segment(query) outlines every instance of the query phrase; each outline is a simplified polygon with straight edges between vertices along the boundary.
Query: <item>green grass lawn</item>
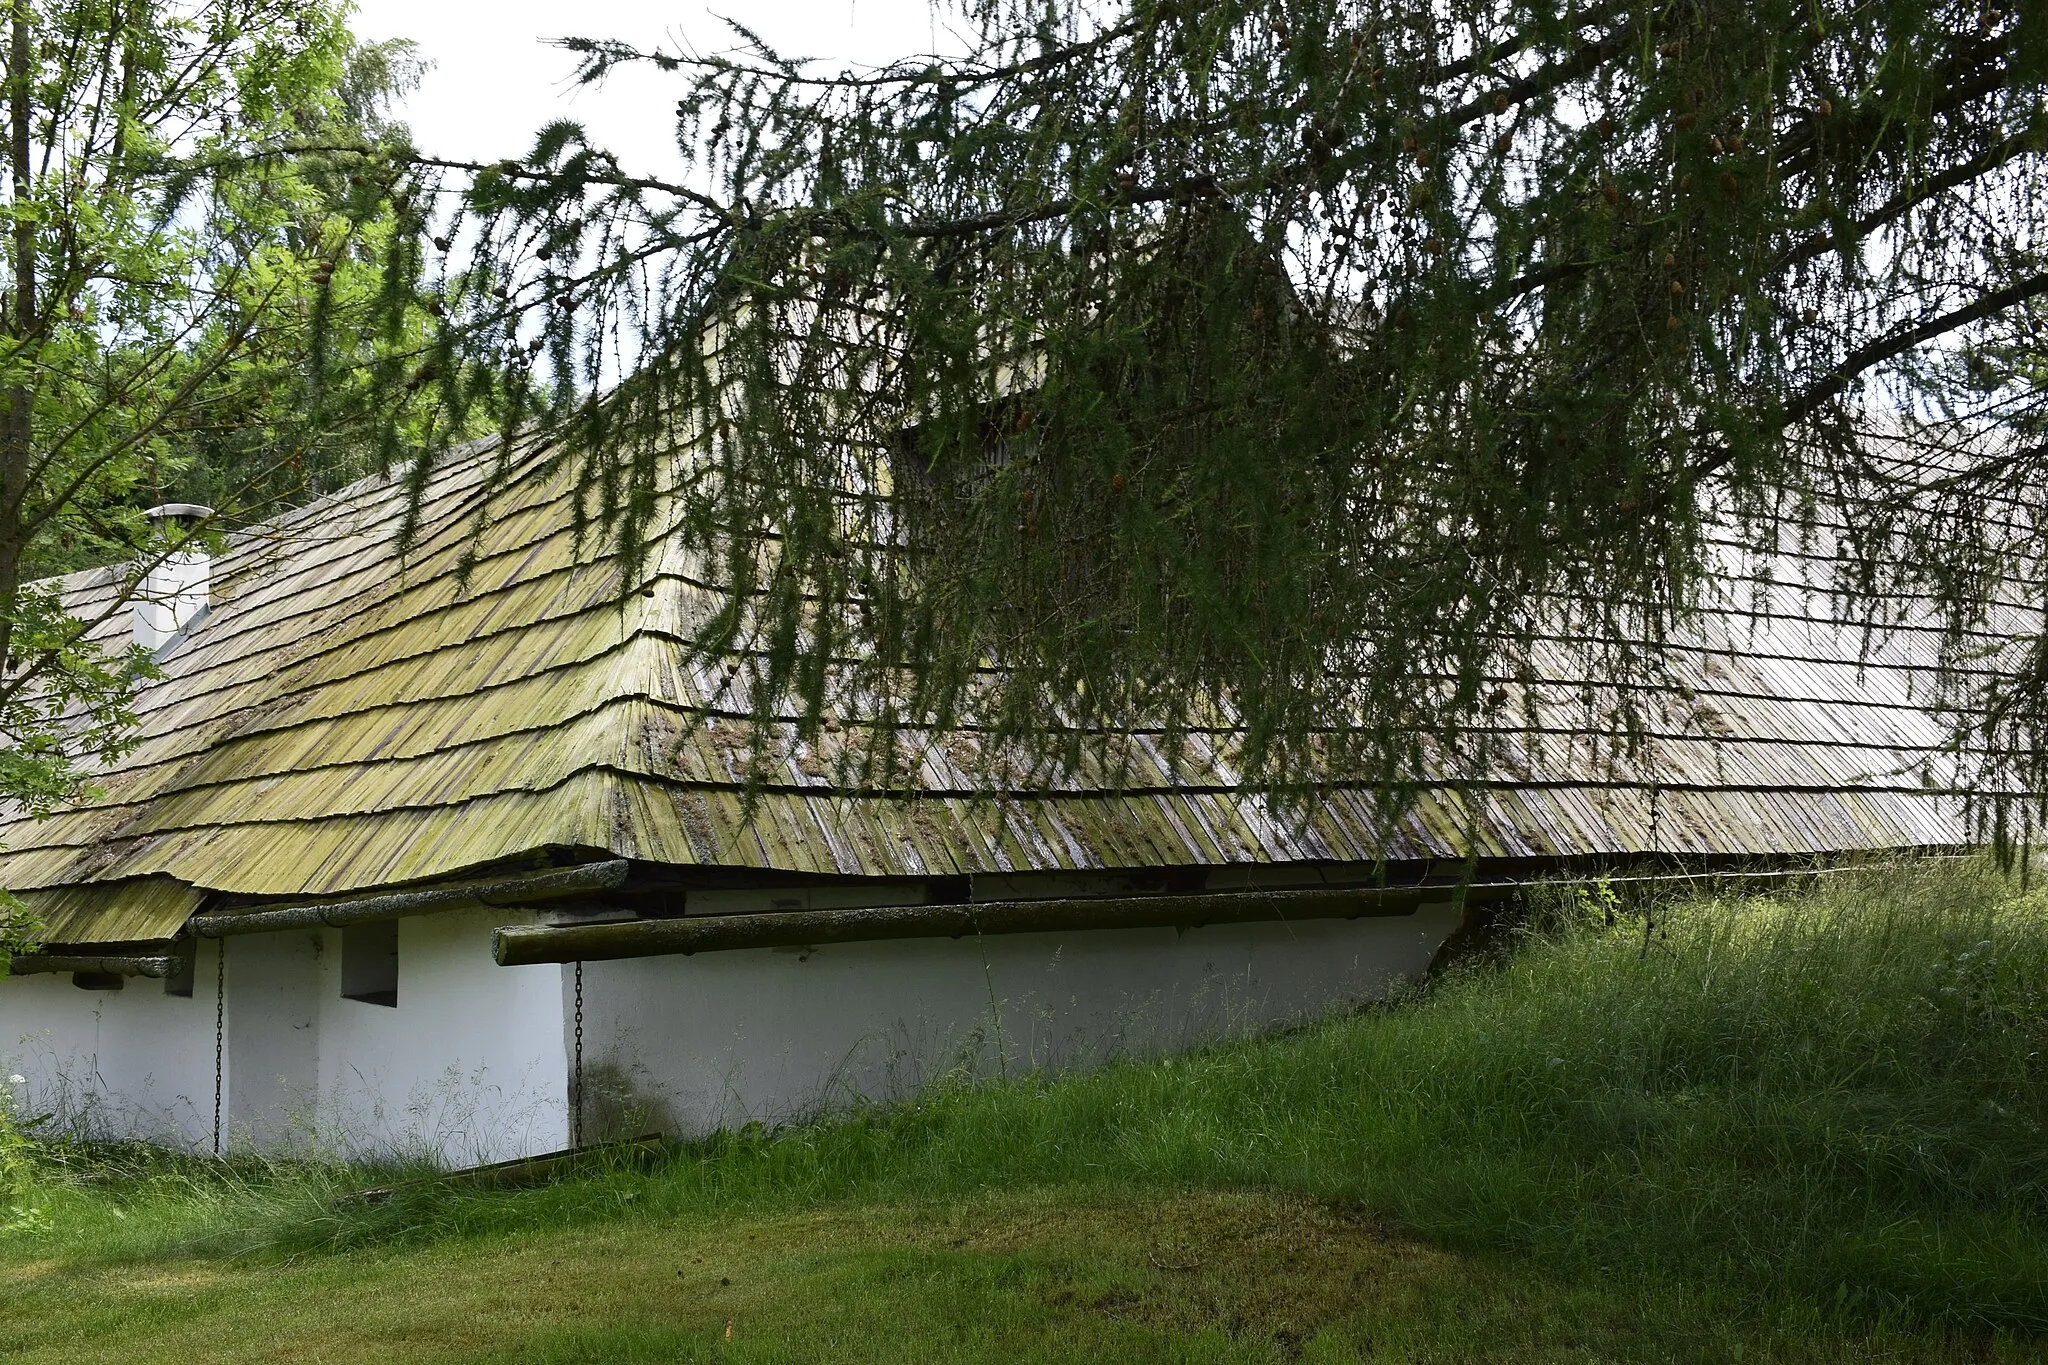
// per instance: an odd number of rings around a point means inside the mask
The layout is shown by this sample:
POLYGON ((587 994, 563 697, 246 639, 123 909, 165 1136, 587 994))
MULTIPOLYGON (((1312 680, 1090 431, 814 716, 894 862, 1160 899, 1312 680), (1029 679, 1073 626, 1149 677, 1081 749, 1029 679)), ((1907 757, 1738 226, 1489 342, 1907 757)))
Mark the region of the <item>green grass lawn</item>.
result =
POLYGON ((935 1093, 914 1104, 771 1134, 743 1134, 520 1193, 418 1187, 373 1208, 339 1198, 372 1175, 326 1166, 205 1165, 129 1151, 46 1150, 32 1159, 35 1227, 0 1235, 0 1357, 12 1361, 294 1360, 753 1361, 1428 1361, 1932 1361, 2048 1359, 2048 901, 1976 866, 1885 870, 1785 900, 1692 901, 1606 923, 1599 906, 1561 901, 1496 959, 1463 967, 1396 1005, 1175 1060, 935 1093))

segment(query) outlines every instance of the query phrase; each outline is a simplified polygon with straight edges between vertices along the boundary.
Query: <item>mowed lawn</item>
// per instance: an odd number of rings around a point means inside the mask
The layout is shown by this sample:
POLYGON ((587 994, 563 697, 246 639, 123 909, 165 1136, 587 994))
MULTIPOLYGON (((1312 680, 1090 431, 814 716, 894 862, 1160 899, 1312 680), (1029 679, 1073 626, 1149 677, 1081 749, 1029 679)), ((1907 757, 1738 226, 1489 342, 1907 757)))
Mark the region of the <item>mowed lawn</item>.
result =
POLYGON ((1703 1298, 1686 1287, 1575 1281, 1520 1258, 1467 1257, 1393 1234, 1370 1217, 1297 1198, 1245 1193, 1179 1193, 1114 1204, 1075 1190, 963 1198, 923 1207, 865 1205, 743 1217, 607 1219, 587 1227, 450 1239, 427 1246, 251 1264, 180 1258, 90 1269, 55 1261, 14 1263, 0 1333, 9 1361, 993 1361, 1590 1361, 1595 1360, 1924 1361, 2040 1359, 2036 1347, 2014 1338, 1821 1324, 1799 1311, 1760 1317, 1740 1304, 1703 1298))
POLYGON ((472 1360, 571 1361, 1924 1361, 2048 1359, 2048 903, 1980 866, 1887 869, 1784 900, 1695 901, 1609 917, 1597 900, 1562 898, 1497 958, 1469 965, 1396 1005, 1187 1058, 935 1093, 916 1103, 775 1133, 736 1135, 522 1192, 418 1186, 374 1207, 344 1197, 373 1176, 333 1165, 200 1164, 120 1150, 49 1149, 34 1159, 28 1228, 0 1235, 0 1357, 9 1361, 472 1360))
MULTIPOLYGON (((1672 1294, 1648 1299, 1550 1280, 1524 1266, 1491 1266, 1391 1235, 1372 1220, 1304 1200, 1256 1194, 1186 1193, 1111 1204, 1068 1190, 967 1198, 924 1207, 862 1205, 748 1217, 612 1219, 588 1227, 454 1239, 425 1246, 253 1266, 190 1258, 88 1269, 53 1261, 9 1266, 18 1281, 0 1314, 9 1361, 403 1360, 658 1361, 1186 1360, 1726 1358, 1736 1342, 1767 1342, 1773 1333, 1724 1327, 1672 1294)), ((1781 1359, 1810 1358, 1808 1333, 1792 1331, 1781 1359)), ((1931 1350, 1900 1350, 1898 1359, 1938 1359, 1931 1350)), ((1845 1339, 1837 1359, 1868 1358, 1845 1339)))

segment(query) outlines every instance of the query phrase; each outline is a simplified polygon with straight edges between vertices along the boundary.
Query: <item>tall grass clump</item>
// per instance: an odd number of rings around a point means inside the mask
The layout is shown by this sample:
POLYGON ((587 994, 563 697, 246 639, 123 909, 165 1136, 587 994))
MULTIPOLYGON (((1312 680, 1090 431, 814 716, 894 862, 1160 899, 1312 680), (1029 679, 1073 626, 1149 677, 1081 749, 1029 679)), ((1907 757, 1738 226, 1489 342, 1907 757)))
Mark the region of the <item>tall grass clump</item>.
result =
MULTIPOLYGON (((187 1257, 234 1259, 309 1244, 322 1224, 368 1185, 419 1178, 434 1169, 423 1163, 369 1165, 336 1159, 239 1153, 225 1160, 172 1151, 145 1142, 89 1140, 60 1135, 17 1143, 13 1171, 18 1200, 29 1215, 11 1225, 0 1216, 0 1264, 11 1254, 105 1265, 187 1257)), ((0 1214, 5 1212, 5 1143, 0 1139, 0 1214)))
POLYGON ((23 1082, 17 1076, 0 1076, 0 1234, 40 1230, 45 1224, 36 1178, 35 1153, 16 1116, 13 1096, 15 1088, 23 1082))
POLYGON ((1691 900, 1609 926, 1581 914, 1532 925, 1506 966, 1457 972, 1419 1005, 1299 1042, 1296 1056, 1346 1094, 1309 1123, 1356 1122, 1360 1139, 1323 1152, 1304 1129, 1282 1141, 1307 1183, 1360 1194, 1421 1228, 1468 1245, 1501 1245, 1601 1270, 1640 1265, 1798 1289, 1819 1301, 1927 1316, 2048 1327, 2048 899, 2021 891, 1988 864, 1932 865, 1829 879, 1802 896, 1691 900))

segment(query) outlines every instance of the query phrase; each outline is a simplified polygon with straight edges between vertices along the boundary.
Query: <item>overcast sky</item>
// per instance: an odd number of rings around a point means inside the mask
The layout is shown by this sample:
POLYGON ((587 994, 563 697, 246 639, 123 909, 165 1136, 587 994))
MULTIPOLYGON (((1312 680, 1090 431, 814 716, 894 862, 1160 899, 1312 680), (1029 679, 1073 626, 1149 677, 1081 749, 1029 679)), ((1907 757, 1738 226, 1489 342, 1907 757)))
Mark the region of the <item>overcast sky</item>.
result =
POLYGON ((711 6, 696 0, 577 0, 567 4, 521 0, 359 0, 354 29, 363 39, 411 38, 435 66, 404 111, 420 148, 433 154, 490 160, 526 151, 537 128, 556 117, 580 121, 629 165, 646 173, 673 165, 673 113, 678 78, 644 70, 616 76, 602 89, 572 89, 567 83, 574 61, 548 41, 570 35, 718 51, 734 44, 719 15, 737 17, 787 54, 823 57, 829 65, 876 64, 908 54, 953 47, 928 0, 731 0, 711 6))

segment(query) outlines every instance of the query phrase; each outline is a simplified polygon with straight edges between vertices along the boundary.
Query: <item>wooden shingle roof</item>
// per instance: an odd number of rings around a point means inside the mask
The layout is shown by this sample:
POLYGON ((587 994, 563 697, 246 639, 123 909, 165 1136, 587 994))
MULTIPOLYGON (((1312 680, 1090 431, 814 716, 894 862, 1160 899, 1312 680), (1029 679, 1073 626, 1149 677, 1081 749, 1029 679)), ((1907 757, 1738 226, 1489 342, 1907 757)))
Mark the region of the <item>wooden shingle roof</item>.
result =
MULTIPOLYGON (((1787 600, 1781 615, 1710 611, 1674 652, 1677 685, 1647 699, 1648 742, 1631 756, 1564 719, 1594 681, 1574 676, 1563 649, 1541 664, 1536 726, 1502 735, 1497 776, 1466 792, 1427 790, 1384 845, 1369 793, 1337 789, 1305 815, 1278 818, 1259 795, 1238 788, 1225 757, 1198 744, 1175 777, 1141 736, 1132 769, 1113 785, 1079 775, 1034 792, 991 792, 938 743, 924 752, 912 790, 854 796, 833 787, 833 757, 790 742, 749 814, 743 772, 747 704, 682 646, 716 596, 676 554, 655 554, 643 596, 599 539, 576 545, 571 476, 534 454, 494 492, 487 477, 499 454, 486 448, 443 463, 427 484, 416 542, 401 554, 402 484, 371 479, 238 540, 216 563, 214 607, 142 696, 140 743, 100 781, 103 798, 38 820, 0 819, 0 883, 31 896, 56 943, 166 938, 211 892, 260 897, 325 895, 440 878, 548 849, 585 850, 659 863, 870 876, 1456 856, 1542 857, 1660 852, 1779 856, 1966 842, 1958 800, 1939 789, 1945 729, 1925 708, 1937 656, 1934 632, 1905 626, 1872 644, 1818 606, 1787 600)), ((102 570, 67 580, 69 599, 81 613, 108 599, 114 579, 102 570)), ((859 743, 855 724, 821 742, 859 743)))

